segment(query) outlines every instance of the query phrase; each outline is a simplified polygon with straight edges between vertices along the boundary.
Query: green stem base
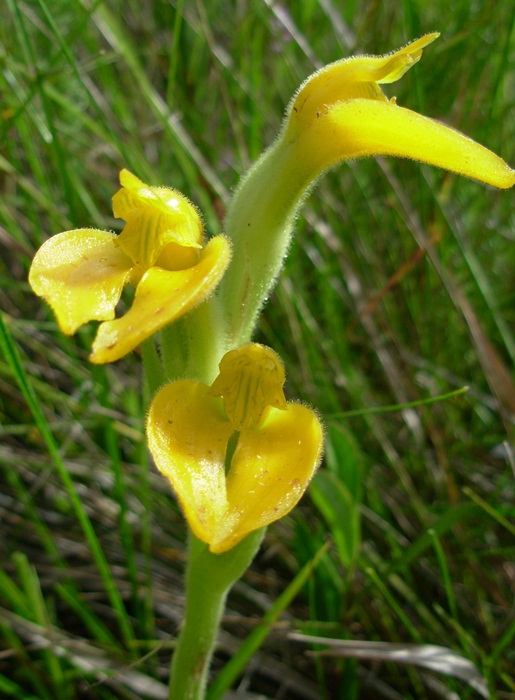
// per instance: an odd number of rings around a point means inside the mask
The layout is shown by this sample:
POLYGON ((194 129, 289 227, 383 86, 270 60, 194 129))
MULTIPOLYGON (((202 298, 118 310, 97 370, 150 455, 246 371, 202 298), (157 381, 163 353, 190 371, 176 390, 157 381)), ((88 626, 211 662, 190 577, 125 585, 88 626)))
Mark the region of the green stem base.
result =
POLYGON ((228 592, 232 586, 243 574, 250 564, 258 550, 264 533, 263 529, 252 533, 238 545, 227 552, 217 555, 211 553, 206 545, 191 534, 188 567, 186 577, 186 609, 184 622, 172 660, 169 689, 169 700, 202 700, 205 696, 208 672, 228 592))

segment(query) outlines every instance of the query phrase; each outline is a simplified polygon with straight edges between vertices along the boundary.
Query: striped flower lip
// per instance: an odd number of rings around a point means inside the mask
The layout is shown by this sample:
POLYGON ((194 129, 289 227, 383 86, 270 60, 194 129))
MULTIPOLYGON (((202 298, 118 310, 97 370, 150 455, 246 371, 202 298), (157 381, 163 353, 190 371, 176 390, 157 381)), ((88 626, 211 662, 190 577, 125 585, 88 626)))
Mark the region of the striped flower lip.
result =
POLYGON ((114 215, 125 220, 126 225, 120 234, 88 228, 71 230, 56 235, 47 240, 35 255, 29 274, 29 282, 34 292, 49 303, 63 332, 70 335, 88 321, 101 321, 89 359, 95 363, 112 362, 122 357, 150 336, 189 311, 208 297, 221 279, 230 259, 230 244, 224 236, 217 236, 204 245, 202 224, 196 208, 179 192, 171 188, 148 186, 126 169, 120 172, 121 189, 113 196, 114 215), (136 287, 131 308, 122 316, 115 318, 117 305, 126 284, 136 287))

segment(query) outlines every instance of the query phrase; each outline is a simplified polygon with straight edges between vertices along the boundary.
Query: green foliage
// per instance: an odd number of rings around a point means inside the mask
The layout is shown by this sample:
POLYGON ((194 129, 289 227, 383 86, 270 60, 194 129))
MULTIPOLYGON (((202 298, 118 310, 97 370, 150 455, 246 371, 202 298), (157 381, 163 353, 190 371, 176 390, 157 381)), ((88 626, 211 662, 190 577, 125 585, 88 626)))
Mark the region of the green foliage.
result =
MULTIPOLYGON (((395 88, 398 102, 461 129, 514 164, 515 22, 510 2, 432 2, 211 2, 107 0, 7 0, 0 25, 0 239, 0 305, 3 314, 0 366, 0 695, 17 698, 165 698, 170 641, 181 619, 184 524, 167 486, 151 466, 142 437, 147 388, 141 389, 138 354, 102 369, 86 363, 93 329, 62 337, 48 308, 31 294, 25 278, 33 253, 49 235, 75 227, 121 228, 110 207, 120 169, 126 166, 147 182, 177 187, 203 210, 208 234, 221 232, 225 205, 240 176, 274 137, 293 90, 315 67, 352 53, 389 52, 423 33, 438 30, 443 35, 395 88)), ((270 528, 257 561, 232 593, 215 671, 229 658, 327 538, 331 544, 305 588, 265 640, 244 678, 251 690, 280 698, 432 698, 448 692, 468 693, 463 682, 408 666, 307 657, 285 634, 295 628, 333 638, 444 645, 474 661, 488 681, 492 699, 515 694, 512 593, 514 491, 512 441, 513 386, 509 368, 515 356, 513 286, 513 196, 409 162, 367 160, 349 164, 328 175, 307 202, 279 283, 267 304, 257 339, 270 345, 284 358, 288 376, 287 395, 316 406, 327 425, 328 455, 311 493, 289 517, 270 528), (467 385, 470 391, 453 399, 414 407, 405 405, 446 394, 467 385), (366 409, 400 404, 405 408, 380 414, 366 409)))

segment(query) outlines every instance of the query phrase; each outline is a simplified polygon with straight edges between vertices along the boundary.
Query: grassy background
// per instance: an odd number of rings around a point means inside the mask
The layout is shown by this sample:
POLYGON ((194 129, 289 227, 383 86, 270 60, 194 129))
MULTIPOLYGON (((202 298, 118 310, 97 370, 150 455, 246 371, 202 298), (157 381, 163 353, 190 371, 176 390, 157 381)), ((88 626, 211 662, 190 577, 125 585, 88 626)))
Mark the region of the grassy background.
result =
MULTIPOLYGON (((167 486, 151 465, 143 441, 144 402, 137 353, 110 367, 93 367, 86 360, 94 329, 87 327, 72 338, 62 337, 48 308, 30 293, 26 280, 32 254, 50 234, 85 225, 121 230, 109 206, 121 167, 128 167, 145 181, 178 187, 203 209, 209 233, 220 232, 226 202, 240 175, 273 138, 294 89, 314 68, 352 53, 385 53, 428 31, 439 30, 443 36, 425 52, 422 62, 389 90, 401 104, 452 124, 514 163, 515 38, 513 9, 509 1, 399 2, 316 0, 276 3, 268 0, 196 1, 6 0, 0 31, 1 88, 0 125, 0 304, 4 320, 0 358, 0 697, 31 698, 164 698, 168 661, 181 614, 185 527, 167 486)), ((289 394, 318 407, 327 425, 328 447, 325 465, 309 493, 291 516, 271 527, 257 561, 231 594, 215 670, 232 656, 284 588, 329 536, 331 546, 302 592, 277 623, 239 682, 240 689, 278 698, 464 698, 476 695, 463 681, 404 665, 314 657, 286 635, 294 629, 335 638, 444 645, 473 661, 487 681, 492 698, 515 698, 514 527, 513 387, 510 372, 514 354, 512 269, 514 224, 513 196, 413 163, 379 159, 346 164, 329 175, 307 202, 281 279, 264 312, 258 339, 272 345, 287 363, 289 394), (428 399, 469 385, 468 394, 422 407, 349 416, 346 412, 428 399)))

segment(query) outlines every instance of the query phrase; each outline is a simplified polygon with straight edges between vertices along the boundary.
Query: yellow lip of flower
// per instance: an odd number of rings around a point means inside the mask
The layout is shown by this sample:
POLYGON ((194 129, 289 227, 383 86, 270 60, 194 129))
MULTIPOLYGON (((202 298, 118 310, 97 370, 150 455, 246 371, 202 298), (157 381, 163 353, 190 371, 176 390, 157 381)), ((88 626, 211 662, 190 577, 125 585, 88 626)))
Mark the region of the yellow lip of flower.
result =
POLYGON ((29 274, 29 282, 34 292, 46 300, 54 311, 61 330, 71 335, 83 324, 93 320, 101 322, 89 360, 96 363, 112 362, 127 354, 144 340, 200 303, 212 292, 220 280, 230 260, 230 246, 225 236, 218 236, 202 247, 202 227, 197 211, 182 194, 169 188, 148 186, 124 169, 120 174, 122 187, 113 198, 114 214, 125 219, 127 224, 120 235, 93 229, 79 229, 63 232, 47 240, 35 255, 29 274), (137 286, 133 303, 125 316, 115 319, 115 310, 125 284, 137 286))
MULTIPOLYGON (((249 382, 239 380, 240 368, 235 371, 236 384, 241 387, 246 401, 257 404, 261 418, 241 429, 227 476, 225 461, 229 442, 234 433, 234 425, 224 412, 221 399, 213 396, 210 387, 199 382, 183 380, 170 383, 158 392, 151 404, 147 419, 147 434, 149 447, 157 467, 169 480, 180 502, 188 523, 197 537, 208 544, 212 552, 221 553, 233 547, 251 532, 265 526, 287 514, 298 503, 321 459, 323 440, 322 427, 315 413, 303 405, 279 401, 280 409, 269 405, 264 412, 262 406, 264 393, 255 378, 260 375, 270 387, 275 384, 275 390, 270 393, 272 402, 282 393, 284 369, 278 356, 267 348, 251 344, 240 349, 220 365, 224 383, 229 382, 236 365, 246 365, 252 378, 249 382), (270 376, 261 368, 269 361, 270 376), (259 366, 257 373, 252 366, 254 358, 259 366), (256 394, 246 392, 251 387, 258 389, 256 394), (277 361, 282 371, 277 372, 277 361)), ((236 416, 250 412, 236 410, 236 416)))
POLYGON ((301 85, 288 110, 283 138, 294 146, 299 160, 308 163, 311 172, 320 172, 343 160, 378 155, 388 155, 419 160, 472 178, 500 188, 509 188, 515 184, 515 172, 501 158, 457 131, 440 123, 397 105, 394 97, 390 101, 380 88, 380 84, 395 82, 421 58, 422 50, 438 37, 437 32, 422 37, 396 52, 385 56, 360 56, 340 60, 316 72, 301 85))

